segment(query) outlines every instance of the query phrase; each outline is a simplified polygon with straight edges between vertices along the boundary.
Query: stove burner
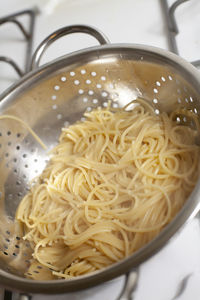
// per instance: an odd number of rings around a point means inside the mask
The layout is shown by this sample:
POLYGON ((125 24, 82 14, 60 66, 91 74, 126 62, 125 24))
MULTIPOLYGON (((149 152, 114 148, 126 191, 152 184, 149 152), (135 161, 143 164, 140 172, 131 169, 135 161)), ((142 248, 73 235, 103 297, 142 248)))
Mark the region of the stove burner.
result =
POLYGON ((2 18, 0 18, 0 25, 2 25, 6 23, 12 23, 16 25, 23 35, 26 41, 27 46, 26 47, 26 57, 24 71, 22 70, 14 60, 8 57, 4 56, 0 56, 0 61, 5 62, 9 64, 13 67, 20 77, 22 77, 25 73, 29 71, 30 66, 31 62, 32 49, 35 18, 37 11, 36 9, 31 9, 29 10, 24 10, 7 16, 2 18), (17 18, 24 15, 28 15, 30 20, 28 31, 25 27, 17 18))
MULTIPOLYGON (((176 20, 175 12, 178 7, 185 2, 191 1, 189 0, 178 0, 173 3, 169 8, 168 3, 168 1, 166 0, 160 0, 161 5, 165 21, 166 25, 167 33, 169 48, 170 51, 176 54, 179 54, 178 48, 176 40, 176 36, 179 32, 178 26, 176 20)), ((195 67, 199 67, 200 65, 200 60, 195 61, 191 62, 195 67)))

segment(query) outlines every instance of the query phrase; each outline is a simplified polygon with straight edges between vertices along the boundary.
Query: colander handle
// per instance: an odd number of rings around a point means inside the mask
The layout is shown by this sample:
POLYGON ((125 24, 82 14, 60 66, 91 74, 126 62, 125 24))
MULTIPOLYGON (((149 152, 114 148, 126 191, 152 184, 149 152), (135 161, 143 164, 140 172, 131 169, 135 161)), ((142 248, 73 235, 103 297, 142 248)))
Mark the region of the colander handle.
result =
POLYGON ((18 300, 31 300, 32 298, 32 296, 27 294, 20 294, 18 300))
POLYGON ((130 271, 130 272, 126 274, 125 282, 122 290, 119 296, 116 300, 133 300, 133 296, 132 293, 136 290, 139 274, 139 270, 140 269, 136 268, 130 271))
POLYGON ((199 69, 200 69, 200 60, 199 60, 192 62, 192 65, 199 69))
POLYGON ((107 44, 110 42, 109 41, 105 35, 101 32, 95 28, 90 26, 84 25, 70 25, 72 26, 67 26, 59 29, 55 31, 45 38, 40 44, 33 55, 31 66, 31 70, 38 68, 42 56, 45 50, 54 42, 58 39, 66 35, 73 33, 85 33, 90 35, 96 38, 101 45, 107 44))

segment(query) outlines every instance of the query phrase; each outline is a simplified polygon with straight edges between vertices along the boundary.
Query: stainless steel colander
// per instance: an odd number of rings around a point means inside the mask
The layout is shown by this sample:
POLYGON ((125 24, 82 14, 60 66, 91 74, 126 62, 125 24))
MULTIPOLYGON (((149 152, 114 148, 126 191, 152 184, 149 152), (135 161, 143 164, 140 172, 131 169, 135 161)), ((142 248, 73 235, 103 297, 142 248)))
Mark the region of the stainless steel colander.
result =
MULTIPOLYGON (((138 45, 124 44, 109 44, 105 36, 93 28, 81 25, 75 25, 60 29, 44 40, 35 53, 32 66, 34 70, 31 71, 0 97, 0 113, 13 115, 21 119, 31 127, 48 147, 48 150, 56 144, 61 128, 69 125, 83 118, 83 113, 99 106, 106 107, 110 100, 113 107, 122 106, 139 96, 144 98, 152 104, 157 115, 162 111, 171 112, 178 108, 183 108, 200 116, 200 74, 192 65, 179 57, 166 51, 156 48, 138 45), (71 32, 84 32, 95 36, 101 45, 83 50, 67 55, 41 67, 37 67, 45 49, 56 39, 71 32)), ((47 153, 38 143, 23 124, 18 121, 10 119, 1 119, 0 124, 0 201, 1 205, 0 214, 0 282, 4 286, 26 292, 49 293, 58 293, 74 291, 100 283, 120 275, 137 266, 158 251, 199 208, 200 189, 198 184, 183 208, 173 221, 164 229, 158 237, 134 254, 102 271, 71 280, 38 281, 25 278, 24 273, 28 269, 32 251, 28 244, 22 240, 20 228, 13 221, 18 204, 29 188, 29 182, 43 170, 48 159, 47 153)), ((177 119, 177 123, 189 123, 185 115, 181 120, 180 115, 177 119)), ((40 266, 35 264, 34 274, 38 274, 43 271, 40 266)))

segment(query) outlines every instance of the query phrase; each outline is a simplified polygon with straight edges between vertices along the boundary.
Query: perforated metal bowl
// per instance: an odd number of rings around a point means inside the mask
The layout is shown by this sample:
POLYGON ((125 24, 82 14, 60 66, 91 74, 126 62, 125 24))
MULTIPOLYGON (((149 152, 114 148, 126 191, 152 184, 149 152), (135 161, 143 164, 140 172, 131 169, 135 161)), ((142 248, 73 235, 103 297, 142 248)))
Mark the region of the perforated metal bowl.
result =
MULTIPOLYGON (((176 108, 183 108, 192 111, 199 116, 200 112, 200 76, 198 71, 189 63, 177 56, 161 49, 146 46, 126 44, 109 44, 104 36, 93 28, 77 25, 64 28, 54 33, 43 42, 35 53, 33 61, 33 70, 25 76, 1 96, 0 109, 1 115, 6 114, 13 115, 23 120, 32 128, 50 149, 56 144, 62 127, 73 123, 82 118, 85 111, 90 111, 98 106, 106 106, 110 99, 113 107, 121 106, 140 95, 153 105, 156 115, 161 111, 171 112, 176 108), (67 55, 41 67, 37 67, 41 56, 48 45, 59 37, 72 32, 86 32, 96 37, 101 45, 83 50, 67 55)), ((94 285, 118 276, 137 266, 158 251, 199 208, 200 189, 198 184, 183 208, 173 221, 162 231, 160 235, 147 245, 131 256, 99 272, 70 280, 41 281, 24 278, 24 272, 28 268, 31 251, 29 245, 22 241, 18 227, 12 223, 18 204, 27 191, 29 181, 41 172, 45 166, 47 159, 47 154, 21 123, 15 120, 3 119, 0 122, 0 172, 1 176, 0 185, 1 196, 0 241, 0 281, 3 286, 28 292, 47 293, 60 293, 70 291, 74 291, 94 285)), ((42 271, 36 266, 33 272, 37 273, 42 271)), ((178 122, 187 122, 187 119, 183 119, 178 122)))

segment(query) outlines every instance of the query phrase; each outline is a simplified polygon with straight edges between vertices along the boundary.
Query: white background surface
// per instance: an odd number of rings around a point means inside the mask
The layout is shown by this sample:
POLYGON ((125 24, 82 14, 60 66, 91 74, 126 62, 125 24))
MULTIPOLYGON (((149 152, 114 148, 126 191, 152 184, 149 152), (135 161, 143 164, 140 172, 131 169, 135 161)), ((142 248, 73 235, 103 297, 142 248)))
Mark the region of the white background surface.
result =
MULTIPOLYGON (((104 32, 112 43, 121 43, 119 42, 146 44, 168 49, 164 23, 159 0, 45 0, 0 0, 0 17, 4 16, 17 11, 37 6, 40 11, 36 19, 34 42, 34 48, 51 32, 63 26, 74 24, 86 24, 94 26, 104 32)), ((141 266, 138 287, 134 295, 134 300, 170 300, 174 299, 180 281, 189 275, 188 283, 183 294, 175 299, 184 300, 200 300, 200 222, 196 219, 189 222, 162 251, 141 266)), ((180 31, 177 39, 180 55, 189 61, 200 59, 200 0, 191 0, 178 8, 176 14, 180 31)), ((22 36, 13 24, 5 24, 0 27, 0 55, 10 56, 17 61, 22 69, 24 66, 25 45, 22 36)), ((111 282, 82 292, 59 296, 58 299, 111 300, 116 299, 122 287, 124 278, 123 276, 111 282)), ((43 63, 66 53, 97 44, 94 39, 85 35, 79 34, 63 38, 50 48, 42 61, 43 63)), ((0 93, 18 78, 15 72, 6 64, 0 62, 0 93)), ((33 298, 37 300, 55 299, 55 296, 44 296, 38 295, 33 298)), ((169 0, 169 4, 173 3, 173 0, 169 0)))

